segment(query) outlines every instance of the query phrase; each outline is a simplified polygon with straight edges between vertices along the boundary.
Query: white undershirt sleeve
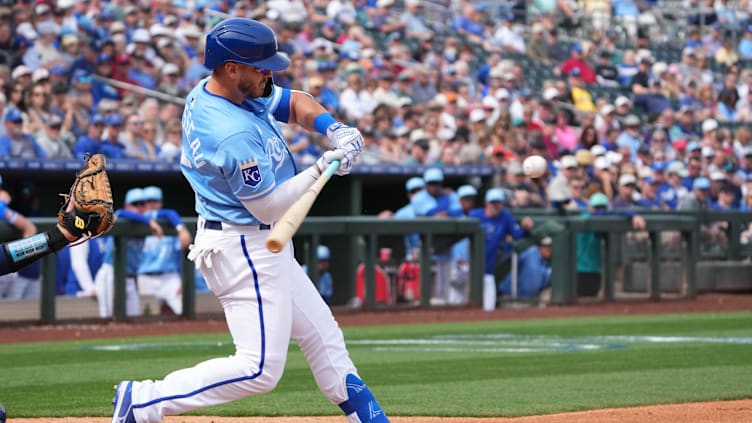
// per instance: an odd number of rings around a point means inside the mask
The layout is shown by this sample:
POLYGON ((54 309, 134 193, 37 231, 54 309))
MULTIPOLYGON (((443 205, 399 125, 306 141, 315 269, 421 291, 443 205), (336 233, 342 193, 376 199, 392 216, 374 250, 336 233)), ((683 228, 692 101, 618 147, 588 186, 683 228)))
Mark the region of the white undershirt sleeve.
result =
POLYGON ((271 193, 262 197, 251 200, 242 201, 245 208, 255 217, 261 222, 265 224, 271 224, 277 221, 302 194, 309 189, 318 178, 320 174, 313 165, 307 169, 294 177, 277 186, 271 193))

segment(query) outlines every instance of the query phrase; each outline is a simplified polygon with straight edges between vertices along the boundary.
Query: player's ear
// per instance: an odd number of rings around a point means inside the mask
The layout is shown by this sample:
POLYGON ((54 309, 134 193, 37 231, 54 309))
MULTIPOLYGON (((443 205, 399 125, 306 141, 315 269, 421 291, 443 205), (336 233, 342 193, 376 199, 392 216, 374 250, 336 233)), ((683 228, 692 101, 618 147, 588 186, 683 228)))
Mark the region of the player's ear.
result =
POLYGON ((233 62, 226 62, 219 66, 215 70, 221 75, 225 75, 231 77, 237 76, 238 70, 238 65, 233 62))

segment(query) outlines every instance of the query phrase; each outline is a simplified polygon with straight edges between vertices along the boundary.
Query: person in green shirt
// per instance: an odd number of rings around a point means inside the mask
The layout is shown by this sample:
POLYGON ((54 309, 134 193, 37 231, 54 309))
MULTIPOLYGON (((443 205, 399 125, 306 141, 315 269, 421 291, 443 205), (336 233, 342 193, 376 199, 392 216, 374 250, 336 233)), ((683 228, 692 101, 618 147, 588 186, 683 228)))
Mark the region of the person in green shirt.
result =
MULTIPOLYGON (((602 234, 590 232, 578 232, 577 237, 577 259, 576 263, 577 269, 578 296, 589 297, 596 297, 600 290, 603 259, 601 249, 601 238, 602 234)), ((608 197, 604 193, 596 192, 589 197, 589 209, 580 216, 585 219, 593 216, 616 215, 631 218, 633 229, 642 231, 646 226, 644 218, 629 210, 610 210, 608 197)))

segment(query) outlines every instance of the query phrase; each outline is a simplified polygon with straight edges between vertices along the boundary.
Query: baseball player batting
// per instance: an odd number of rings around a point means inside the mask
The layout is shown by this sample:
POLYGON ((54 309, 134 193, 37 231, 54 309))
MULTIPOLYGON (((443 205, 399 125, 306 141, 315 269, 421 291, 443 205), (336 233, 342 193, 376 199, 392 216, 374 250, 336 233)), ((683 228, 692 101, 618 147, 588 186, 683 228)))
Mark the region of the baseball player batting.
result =
POLYGON ((270 229, 296 199, 308 189, 333 160, 341 161, 337 175, 347 175, 363 146, 363 139, 358 130, 338 122, 307 93, 285 89, 273 84, 271 72, 286 69, 290 64, 289 58, 278 50, 276 35, 267 25, 245 18, 231 18, 220 23, 206 35, 205 64, 213 74, 198 83, 188 95, 182 117, 183 147, 181 170, 195 192, 198 220, 196 238, 189 255, 224 308, 225 316, 236 350, 234 355, 202 362, 193 367, 169 373, 163 380, 123 381, 116 386, 112 423, 148 423, 161 421, 164 417, 272 391, 283 374, 290 337, 300 345, 320 390, 344 412, 350 422, 389 422, 370 390, 361 379, 347 351, 342 333, 329 309, 300 265, 295 261, 291 241, 277 254, 268 251, 264 243, 270 229), (304 170, 297 169, 277 121, 293 123, 328 136, 335 148, 324 153, 314 165, 304 170))

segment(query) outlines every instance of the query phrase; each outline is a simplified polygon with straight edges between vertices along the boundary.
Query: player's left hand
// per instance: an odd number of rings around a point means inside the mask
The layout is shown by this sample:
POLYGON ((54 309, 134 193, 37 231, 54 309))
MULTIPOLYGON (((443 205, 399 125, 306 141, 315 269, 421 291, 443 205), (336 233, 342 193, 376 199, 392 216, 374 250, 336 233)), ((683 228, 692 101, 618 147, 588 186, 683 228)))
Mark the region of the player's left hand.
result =
POLYGON ((333 147, 344 150, 349 161, 353 162, 357 156, 362 151, 364 144, 364 140, 359 130, 353 127, 345 125, 340 122, 336 122, 327 127, 327 136, 333 144, 333 147))
POLYGON ((105 167, 105 157, 99 153, 94 155, 86 157, 83 168, 77 173, 76 178, 68 194, 63 196, 65 200, 58 213, 58 227, 67 232, 69 240, 74 239, 87 239, 99 236, 110 230, 114 223, 113 200, 108 176, 105 167))
POLYGON ((335 174, 340 176, 344 176, 350 173, 352 166, 352 161, 347 158, 347 152, 342 149, 338 148, 336 149, 327 151, 317 160, 315 164, 321 173, 323 173, 332 161, 337 160, 341 162, 335 174))

